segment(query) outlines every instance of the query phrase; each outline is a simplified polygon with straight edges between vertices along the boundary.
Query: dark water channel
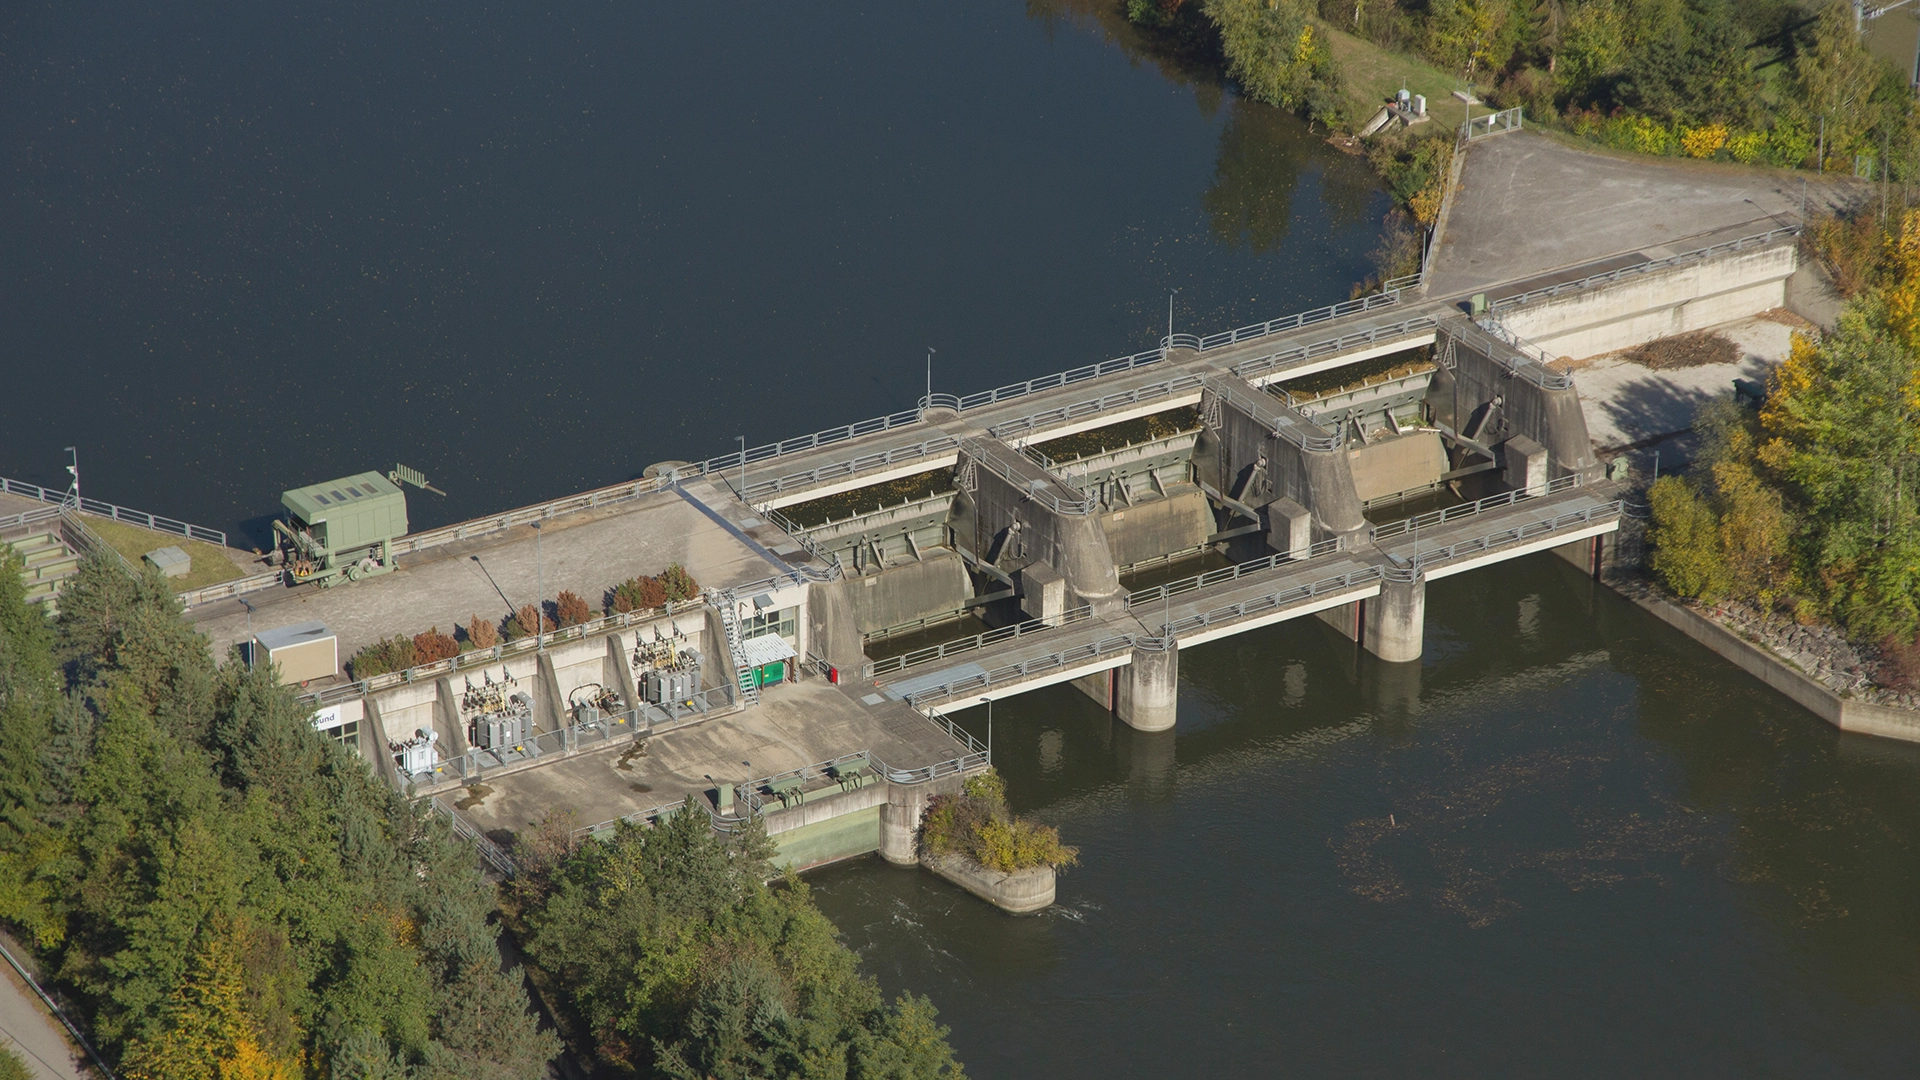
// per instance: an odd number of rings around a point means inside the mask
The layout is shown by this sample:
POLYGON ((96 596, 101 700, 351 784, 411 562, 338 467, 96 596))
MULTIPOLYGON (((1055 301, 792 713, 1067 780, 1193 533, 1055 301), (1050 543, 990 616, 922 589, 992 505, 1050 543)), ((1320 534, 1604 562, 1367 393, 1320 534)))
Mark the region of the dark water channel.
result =
MULTIPOLYGON (((931 994, 978 1076, 1911 1076, 1920 1061, 1920 871, 1911 842, 1920 819, 1920 748, 1836 733, 1549 555, 1431 585, 1423 662, 1383 666, 1309 619, 1181 651, 1180 723, 1172 734, 1135 734, 1065 686, 995 703, 993 749, 1016 804, 1081 846, 1081 866, 1060 877, 1058 907, 1038 917, 1011 919, 930 876, 868 860, 814 874, 815 894, 886 986, 931 994)), ((984 710, 960 714, 984 738, 984 710)))
MULTIPOLYGON (((1342 299, 1366 270, 1387 202, 1362 166, 1281 117, 1139 48, 1106 4, 1050 2, 845 7, 575 4, 545 11, 398 3, 374 5, 23 5, 0 12, 0 373, 0 474, 61 484, 62 446, 79 444, 89 495, 259 536, 281 488, 405 460, 453 495, 412 501, 427 526, 621 480, 662 458, 695 458, 912 405, 933 345, 937 391, 978 390, 1149 346, 1163 331, 1171 286, 1179 329, 1218 329, 1342 299)), ((815 874, 817 896, 884 984, 933 996, 973 1076, 1912 1075, 1920 1062, 1920 750, 1839 735, 1549 557, 1441 581, 1429 592, 1426 659, 1386 670, 1310 620, 1184 651, 1179 728, 1156 738, 1130 733, 1066 687, 997 705, 992 739, 1016 803, 1084 849, 1050 914, 1011 920, 925 875, 864 861, 815 874)))

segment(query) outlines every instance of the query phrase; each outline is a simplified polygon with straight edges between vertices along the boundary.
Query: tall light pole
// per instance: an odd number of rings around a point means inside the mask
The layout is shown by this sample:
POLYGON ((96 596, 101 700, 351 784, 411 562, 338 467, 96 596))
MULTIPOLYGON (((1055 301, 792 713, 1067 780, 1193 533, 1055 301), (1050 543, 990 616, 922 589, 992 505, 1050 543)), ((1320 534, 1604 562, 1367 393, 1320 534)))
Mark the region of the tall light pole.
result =
POLYGON ((248 653, 248 668, 251 673, 254 667, 254 661, 258 646, 251 629, 251 618, 254 611, 253 604, 242 598, 236 598, 244 607, 247 615, 248 653))
POLYGON ((1174 298, 1181 289, 1176 287, 1169 290, 1168 311, 1167 350, 1171 350, 1173 346, 1174 320, 1173 316, 1174 298))
POLYGON ((536 546, 536 585, 537 595, 534 607, 534 620, 536 632, 536 649, 544 649, 544 598, 543 565, 541 558, 541 544, 542 522, 536 521, 530 524, 535 532, 536 546))
POLYGON ((931 361, 936 350, 931 346, 927 348, 926 367, 926 391, 925 404, 923 408, 923 413, 932 408, 931 393, 931 361))
POLYGON ((67 468, 71 477, 70 488, 73 504, 77 509, 80 501, 80 487, 79 470, 77 460, 77 446, 63 448, 72 455, 72 462, 67 468))
POLYGON ((987 710, 987 763, 990 768, 992 764, 992 698, 983 696, 982 701, 986 704, 987 710))
POLYGON ((740 445, 741 469, 741 478, 739 496, 743 504, 747 502, 747 466, 746 441, 743 435, 735 437, 740 445))

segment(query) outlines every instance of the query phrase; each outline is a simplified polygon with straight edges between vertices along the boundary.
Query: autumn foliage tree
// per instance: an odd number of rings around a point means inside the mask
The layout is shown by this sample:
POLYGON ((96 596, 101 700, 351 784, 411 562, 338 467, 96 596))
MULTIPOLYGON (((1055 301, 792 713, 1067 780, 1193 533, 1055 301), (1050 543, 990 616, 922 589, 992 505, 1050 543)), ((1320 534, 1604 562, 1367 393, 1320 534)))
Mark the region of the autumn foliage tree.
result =
POLYGON ((1802 618, 1830 617, 1856 638, 1895 645, 1912 642, 1920 624, 1920 210, 1899 219, 1876 263, 1872 287, 1845 307, 1835 332, 1816 338, 1797 334, 1757 416, 1724 402, 1704 411, 1699 423, 1707 441, 1706 470, 1686 479, 1664 479, 1653 489, 1652 566, 1674 592, 1707 600, 1730 594, 1771 606, 1787 604, 1802 618))
POLYGON ((413 637, 414 664, 427 664, 457 656, 460 651, 458 641, 451 635, 441 634, 436 626, 413 637))
POLYGON ((571 591, 561 591, 556 598, 555 610, 558 624, 562 628, 580 625, 590 621, 593 616, 591 609, 584 599, 571 591))

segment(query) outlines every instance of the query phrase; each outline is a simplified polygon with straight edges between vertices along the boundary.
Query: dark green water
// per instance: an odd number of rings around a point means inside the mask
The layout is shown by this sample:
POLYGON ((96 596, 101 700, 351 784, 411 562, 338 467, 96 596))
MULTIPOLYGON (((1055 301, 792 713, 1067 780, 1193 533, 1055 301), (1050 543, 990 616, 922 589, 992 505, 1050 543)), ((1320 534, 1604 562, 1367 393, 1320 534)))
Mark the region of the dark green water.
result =
MULTIPOLYGON (((1424 660, 1401 671, 1375 662, 1311 619, 1182 651, 1179 723, 1172 734, 1134 734, 1065 686, 995 704, 994 752, 1015 804, 1082 846, 1081 866, 1061 876, 1056 909, 1012 919, 925 873, 868 860, 813 874, 816 896, 885 984, 931 994, 977 1076, 1911 1076, 1920 1064, 1920 871, 1911 840, 1920 817, 1920 748, 1836 733, 1549 555, 1431 585, 1424 660)), ((963 716, 984 737, 978 708, 963 716)))
POLYGON ((1363 164, 1306 135, 1303 123, 1128 56, 1054 4, 706 5, 583 3, 544 9, 394 2, 320 5, 114 3, 16 5, 0 10, 0 339, 8 388, 0 431, 0 474, 64 488, 64 445, 79 444, 87 495, 247 534, 259 544, 284 488, 405 460, 452 494, 411 500, 416 525, 450 522, 630 478, 662 458, 697 459, 911 407, 923 391, 925 348, 936 347, 935 390, 968 393, 1151 347, 1164 332, 1169 287, 1181 330, 1218 330, 1337 301, 1364 275, 1387 202, 1363 164))
MULTIPOLYGON (((283 487, 406 460, 454 494, 414 500, 415 522, 431 525, 624 479, 662 457, 694 458, 910 406, 921 390, 923 348, 937 346, 936 390, 977 390, 1148 346, 1164 331, 1166 288, 1179 286, 1179 327, 1218 329, 1342 299, 1365 270, 1387 202, 1364 169, 1284 118, 1113 38, 1114 21, 1036 2, 852 7, 579 4, 548 11, 428 5, 18 5, 0 11, 0 373, 0 474, 60 485, 63 445, 80 444, 89 495, 258 536, 283 487)), ((1183 652, 1181 722, 1172 735, 1136 736, 1063 687, 997 706, 993 742, 1016 802, 1084 848, 1048 915, 1009 919, 926 875, 863 862, 814 875, 818 897, 886 986, 931 994, 976 1077, 1260 1075, 1912 1075, 1920 1061, 1920 875, 1911 842, 1920 813, 1920 750, 1837 734, 1547 557, 1434 585, 1424 663, 1386 671, 1310 621, 1183 652)))

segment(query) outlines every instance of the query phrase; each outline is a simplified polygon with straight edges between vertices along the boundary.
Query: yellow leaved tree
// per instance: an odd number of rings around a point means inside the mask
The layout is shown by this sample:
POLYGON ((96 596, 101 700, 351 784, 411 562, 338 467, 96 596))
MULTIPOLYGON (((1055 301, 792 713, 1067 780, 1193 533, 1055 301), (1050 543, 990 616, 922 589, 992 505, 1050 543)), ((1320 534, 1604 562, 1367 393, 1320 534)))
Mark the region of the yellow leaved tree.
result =
POLYGON ((133 1041, 123 1061, 121 1073, 127 1080, 296 1080, 302 1073, 300 1057, 280 1057, 264 1045, 257 1024, 246 1012, 244 977, 237 948, 230 934, 214 934, 197 955, 189 978, 174 990, 164 1015, 165 1030, 153 1038, 133 1041))

